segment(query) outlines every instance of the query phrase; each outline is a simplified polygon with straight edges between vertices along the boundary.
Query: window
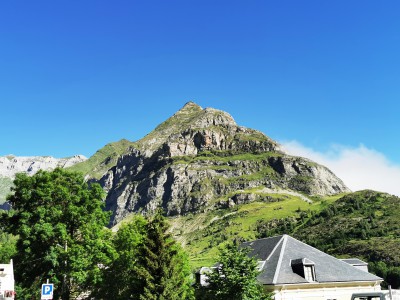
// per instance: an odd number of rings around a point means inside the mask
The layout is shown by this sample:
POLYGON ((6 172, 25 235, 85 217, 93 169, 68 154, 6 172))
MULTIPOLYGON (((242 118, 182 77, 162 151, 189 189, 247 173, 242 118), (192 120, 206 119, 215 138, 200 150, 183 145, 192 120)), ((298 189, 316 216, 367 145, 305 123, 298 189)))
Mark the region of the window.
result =
POLYGON ((311 282, 315 281, 315 276, 314 272, 313 267, 312 265, 305 265, 304 268, 304 277, 307 281, 311 282))
POLYGON ((291 266, 294 273, 302 277, 307 281, 310 282, 314 282, 316 281, 316 277, 315 266, 314 262, 309 259, 305 258, 301 258, 299 259, 291 260, 291 266))

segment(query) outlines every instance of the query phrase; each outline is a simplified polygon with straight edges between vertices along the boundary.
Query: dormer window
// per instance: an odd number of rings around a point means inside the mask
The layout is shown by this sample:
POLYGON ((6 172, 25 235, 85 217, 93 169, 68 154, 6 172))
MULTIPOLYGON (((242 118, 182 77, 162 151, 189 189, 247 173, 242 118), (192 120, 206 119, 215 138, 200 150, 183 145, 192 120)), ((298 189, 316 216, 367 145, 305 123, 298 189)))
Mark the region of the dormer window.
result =
POLYGON ((314 266, 312 265, 304 265, 304 277, 307 281, 312 282, 316 281, 315 280, 315 277, 314 266))
POLYGON ((315 270, 315 263, 310 260, 306 258, 301 258, 303 259, 299 259, 293 260, 291 261, 291 265, 294 273, 295 273, 307 280, 309 282, 314 282, 316 281, 315 270))

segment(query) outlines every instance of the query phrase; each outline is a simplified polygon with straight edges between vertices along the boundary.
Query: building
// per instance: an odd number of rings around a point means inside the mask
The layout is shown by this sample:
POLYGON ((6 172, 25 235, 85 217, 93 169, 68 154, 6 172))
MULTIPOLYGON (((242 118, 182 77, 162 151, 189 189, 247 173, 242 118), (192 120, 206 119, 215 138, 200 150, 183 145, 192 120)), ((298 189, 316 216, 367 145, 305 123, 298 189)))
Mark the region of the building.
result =
POLYGON ((207 274, 216 270, 216 267, 201 267, 195 274, 195 281, 201 286, 205 287, 209 285, 208 281, 207 283, 207 278, 208 278, 207 274))
POLYGON ((275 296, 275 300, 300 300, 304 299, 327 300, 349 300, 354 293, 362 293, 381 292, 380 284, 384 279, 367 272, 367 264, 357 259, 345 260, 339 260, 313 247, 295 239, 287 235, 275 236, 277 237, 266 238, 244 243, 240 247, 250 247, 249 256, 254 257, 258 260, 261 273, 257 279, 264 287, 266 291, 273 292, 275 296))
POLYGON ((7 300, 14 299, 15 294, 14 285, 14 277, 13 262, 11 259, 9 264, 0 264, 0 300, 7 300))

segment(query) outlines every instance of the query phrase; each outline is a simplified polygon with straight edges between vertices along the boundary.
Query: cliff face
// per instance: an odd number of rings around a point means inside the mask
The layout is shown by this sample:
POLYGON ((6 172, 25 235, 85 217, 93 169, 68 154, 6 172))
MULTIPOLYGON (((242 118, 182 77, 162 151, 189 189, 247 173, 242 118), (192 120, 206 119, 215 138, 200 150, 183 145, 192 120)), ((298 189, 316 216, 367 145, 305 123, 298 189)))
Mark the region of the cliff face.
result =
POLYGON ((120 156, 115 166, 108 170, 99 181, 107 192, 106 209, 113 211, 111 225, 116 224, 131 212, 150 212, 161 206, 165 209, 168 215, 174 215, 202 211, 213 208, 230 206, 267 197, 265 190, 299 192, 311 195, 327 195, 349 191, 342 181, 326 168, 304 158, 290 156, 281 151, 279 145, 259 131, 238 126, 228 113, 209 108, 203 109, 190 101, 183 108, 145 137, 132 145, 126 153, 120 156))

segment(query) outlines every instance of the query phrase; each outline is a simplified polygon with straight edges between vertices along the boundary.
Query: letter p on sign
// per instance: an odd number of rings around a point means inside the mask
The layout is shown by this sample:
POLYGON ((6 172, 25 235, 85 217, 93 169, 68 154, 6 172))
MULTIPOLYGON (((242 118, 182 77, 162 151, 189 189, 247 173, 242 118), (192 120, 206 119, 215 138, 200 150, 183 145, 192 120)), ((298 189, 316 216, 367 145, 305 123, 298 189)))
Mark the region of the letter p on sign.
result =
POLYGON ((53 299, 53 284, 42 284, 41 295, 41 299, 44 300, 49 300, 53 299))

